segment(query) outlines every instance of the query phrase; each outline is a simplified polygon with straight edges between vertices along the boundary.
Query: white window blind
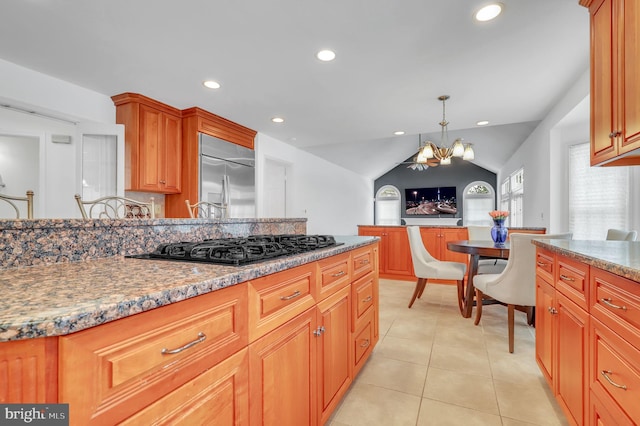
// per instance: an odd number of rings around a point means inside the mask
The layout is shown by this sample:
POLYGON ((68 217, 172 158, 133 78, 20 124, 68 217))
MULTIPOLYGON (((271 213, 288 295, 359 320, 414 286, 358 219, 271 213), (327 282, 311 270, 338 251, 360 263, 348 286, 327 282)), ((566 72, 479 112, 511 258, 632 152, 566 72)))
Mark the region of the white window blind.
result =
POLYGON ((570 146, 569 163, 569 227, 574 239, 600 240, 605 239, 608 228, 628 229, 629 221, 629 207, 628 203, 629 189, 629 167, 590 167, 590 150, 589 143, 570 146))
POLYGON ((400 193, 398 189, 390 185, 386 185, 379 189, 376 195, 375 204, 375 225, 399 225, 401 222, 400 216, 401 212, 400 199, 400 193))

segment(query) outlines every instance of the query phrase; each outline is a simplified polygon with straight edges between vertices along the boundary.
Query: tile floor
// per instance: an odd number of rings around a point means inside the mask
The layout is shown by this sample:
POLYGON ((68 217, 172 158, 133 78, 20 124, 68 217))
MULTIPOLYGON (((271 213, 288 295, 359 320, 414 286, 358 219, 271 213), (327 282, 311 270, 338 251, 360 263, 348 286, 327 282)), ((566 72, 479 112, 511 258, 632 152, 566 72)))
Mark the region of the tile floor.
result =
POLYGON ((454 285, 428 284, 421 299, 417 299, 412 308, 406 308, 416 283, 380 279, 380 339, 373 353, 327 424, 331 426, 365 426, 490 425, 518 426, 537 425, 564 425, 568 424, 541 374, 535 361, 534 329, 528 326, 524 314, 516 311, 515 350, 512 355, 508 351, 506 308, 500 305, 486 306, 480 324, 474 327, 472 319, 465 319, 459 314, 454 285))

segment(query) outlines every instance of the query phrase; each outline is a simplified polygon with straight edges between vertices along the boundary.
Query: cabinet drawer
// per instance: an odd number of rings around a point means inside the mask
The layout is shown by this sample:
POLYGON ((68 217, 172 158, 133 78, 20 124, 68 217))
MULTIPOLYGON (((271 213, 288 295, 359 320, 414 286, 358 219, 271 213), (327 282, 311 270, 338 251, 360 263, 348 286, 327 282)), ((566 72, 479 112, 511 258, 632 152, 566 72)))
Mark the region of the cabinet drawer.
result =
POLYGON ((323 300, 345 286, 349 285, 351 278, 350 268, 351 264, 351 258, 349 252, 344 254, 333 256, 329 258, 323 259, 317 262, 319 270, 318 277, 318 301, 323 300))
POLYGON ((180 424, 203 425, 233 425, 248 424, 249 410, 248 391, 248 349, 245 348, 149 406, 123 422, 119 425, 173 425, 180 424))
POLYGON ((596 268, 592 268, 591 287, 591 314, 597 318, 617 333, 640 349, 640 284, 596 268))
POLYGON ((310 263, 298 267, 264 277, 249 282, 249 342, 253 341, 278 327, 316 304, 314 293, 316 291, 317 267, 316 263, 310 263))
POLYGON ((59 399, 70 404, 70 417, 80 424, 119 422, 168 392, 180 386, 248 344, 246 315, 247 311, 246 284, 237 285, 72 334, 59 338, 59 399))
POLYGON ((374 270, 374 261, 373 246, 368 246, 363 248, 352 251, 352 279, 354 280, 359 278, 374 270))
POLYGON ((610 397, 602 392, 598 392, 598 389, 591 390, 590 399, 589 425, 606 426, 633 426, 635 425, 624 413, 610 397))
POLYGON ((370 353, 374 344, 374 311, 370 310, 366 316, 366 320, 362 322, 361 326, 354 334, 353 342, 354 348, 353 352, 354 356, 354 376, 357 375, 364 364, 370 353))
POLYGON ((574 261, 562 256, 557 256, 557 266, 556 289, 562 293, 585 310, 588 310, 588 273, 589 269, 588 265, 574 261))
POLYGON ((536 251, 536 274, 544 277, 547 282, 554 282, 553 276, 554 266, 554 257, 553 253, 543 249, 539 248, 536 251))
POLYGON ((352 322, 354 331, 359 328, 364 317, 370 309, 373 309, 374 303, 374 274, 370 273, 352 284, 352 314, 353 318, 352 322))
POLYGON ((591 339, 592 359, 590 373, 591 386, 602 390, 613 399, 624 412, 632 419, 640 419, 640 380, 639 357, 636 349, 594 318, 592 322, 591 339))

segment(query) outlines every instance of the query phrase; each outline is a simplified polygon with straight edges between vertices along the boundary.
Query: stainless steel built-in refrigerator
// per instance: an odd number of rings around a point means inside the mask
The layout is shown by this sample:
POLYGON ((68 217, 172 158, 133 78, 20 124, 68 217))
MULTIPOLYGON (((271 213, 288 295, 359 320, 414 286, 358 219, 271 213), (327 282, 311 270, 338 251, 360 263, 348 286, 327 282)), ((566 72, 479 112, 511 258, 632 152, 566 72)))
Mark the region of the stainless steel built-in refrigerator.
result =
POLYGON ((204 134, 200 134, 200 165, 199 169, 200 177, 199 199, 220 205, 227 208, 215 209, 215 217, 244 218, 252 218, 256 217, 255 196, 255 155, 253 150, 204 134))

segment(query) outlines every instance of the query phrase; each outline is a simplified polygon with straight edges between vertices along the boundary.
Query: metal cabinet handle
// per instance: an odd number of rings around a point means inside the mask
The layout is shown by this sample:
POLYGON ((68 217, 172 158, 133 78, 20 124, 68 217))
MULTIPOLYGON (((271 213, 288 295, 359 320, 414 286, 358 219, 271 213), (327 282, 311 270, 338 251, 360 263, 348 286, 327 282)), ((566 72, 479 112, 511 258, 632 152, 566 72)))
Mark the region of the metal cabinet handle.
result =
POLYGON ((361 348, 365 348, 369 346, 370 344, 370 340, 368 339, 364 340, 360 345, 361 348))
POLYGON ((549 313, 553 314, 557 314, 557 310, 554 308, 553 307, 549 307, 548 310, 549 313))
POLYGON ((195 345, 204 341, 205 341, 206 337, 206 336, 203 332, 199 332, 197 336, 199 337, 195 340, 184 345, 184 346, 174 349, 170 350, 166 348, 162 348, 161 352, 163 355, 176 354, 181 352, 195 345))
POLYGON ((548 265, 547 263, 539 261, 537 261, 537 265, 543 267, 548 265))
POLYGON ((621 132, 619 131, 614 131, 616 130, 612 131, 609 135, 610 138, 614 138, 620 136, 621 134, 621 132))
POLYGON ((611 374, 613 374, 612 371, 608 370, 602 370, 601 373, 604 378, 613 386, 624 390, 627 390, 627 386, 625 385, 621 385, 614 382, 609 376, 611 374))
POLYGON ((367 259, 362 259, 364 260, 360 260, 360 264, 368 264, 369 262, 369 260, 367 259))
POLYGON ((603 298, 599 300, 604 304, 612 308, 626 311, 627 309, 627 307, 623 305, 623 306, 616 305, 612 303, 612 299, 608 298, 603 298))
POLYGON ((339 271, 339 272, 332 274, 332 277, 338 277, 342 276, 346 274, 346 272, 342 270, 339 271))
POLYGON ((164 180, 160 180, 159 183, 162 184, 166 184, 166 181, 164 180))
POLYGON ((315 336, 319 336, 325 332, 326 331, 324 326, 319 326, 315 331, 314 329, 313 333, 315 336))
POLYGON ((567 276, 563 274, 560 274, 560 279, 564 281, 573 282, 576 280, 573 277, 567 276))
POLYGON ((295 292, 288 296, 280 296, 280 300, 286 301, 297 297, 301 295, 301 292, 297 290, 295 292))
POLYGON ((372 296, 370 295, 368 296, 364 299, 362 301, 363 303, 370 302, 372 300, 372 296))

